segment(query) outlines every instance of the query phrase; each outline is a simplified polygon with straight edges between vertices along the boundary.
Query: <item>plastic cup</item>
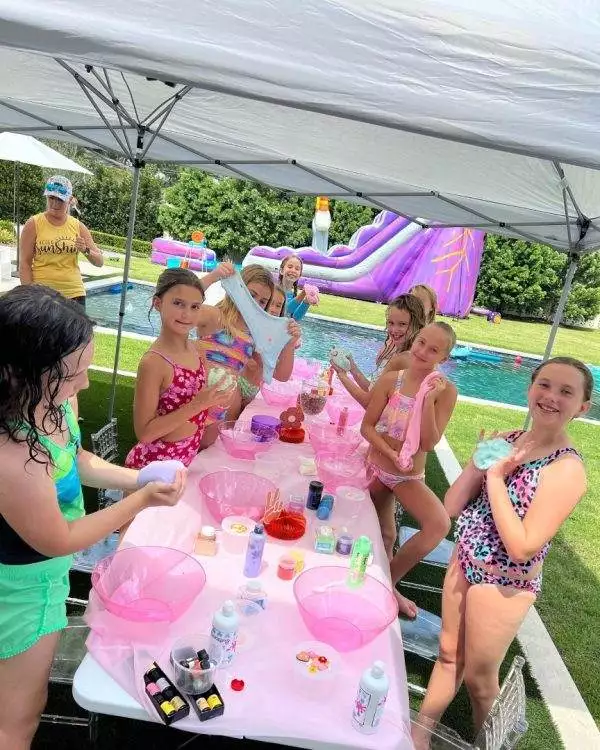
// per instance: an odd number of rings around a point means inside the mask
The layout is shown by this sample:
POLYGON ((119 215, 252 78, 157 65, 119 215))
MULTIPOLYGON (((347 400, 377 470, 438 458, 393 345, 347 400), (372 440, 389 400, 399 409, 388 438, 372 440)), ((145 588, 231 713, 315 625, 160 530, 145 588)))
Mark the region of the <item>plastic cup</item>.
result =
POLYGON ((170 658, 175 684, 182 691, 189 694, 197 694, 202 693, 210 689, 214 683, 216 673, 222 661, 222 649, 206 634, 183 636, 175 641, 171 650, 170 658), (204 649, 209 653, 210 667, 202 670, 198 658, 198 652, 204 649), (195 663, 191 666, 183 666, 180 661, 194 659, 195 663))

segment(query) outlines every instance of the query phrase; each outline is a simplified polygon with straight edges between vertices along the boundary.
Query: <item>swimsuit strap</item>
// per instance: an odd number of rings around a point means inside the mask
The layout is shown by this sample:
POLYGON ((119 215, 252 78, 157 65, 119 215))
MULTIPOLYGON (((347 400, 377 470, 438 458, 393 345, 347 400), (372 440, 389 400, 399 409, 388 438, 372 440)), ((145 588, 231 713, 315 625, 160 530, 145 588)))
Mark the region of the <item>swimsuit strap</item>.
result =
POLYGON ((149 353, 153 353, 159 356, 174 368, 178 365, 171 359, 157 350, 151 348, 150 350, 149 348, 149 353))

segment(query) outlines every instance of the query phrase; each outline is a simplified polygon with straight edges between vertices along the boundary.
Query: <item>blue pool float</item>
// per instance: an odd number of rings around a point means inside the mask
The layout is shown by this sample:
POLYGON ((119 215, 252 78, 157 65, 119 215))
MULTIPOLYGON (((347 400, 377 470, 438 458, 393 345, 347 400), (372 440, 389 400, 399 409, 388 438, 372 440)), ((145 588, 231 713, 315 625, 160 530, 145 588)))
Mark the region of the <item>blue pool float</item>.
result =
MULTIPOLYGON (((108 289, 109 293, 115 294, 119 294, 121 293, 123 284, 122 283, 118 283, 118 284, 113 285, 108 289)), ((133 283, 129 282, 127 284, 127 290, 129 290, 133 289, 133 283)))
POLYGON ((455 346, 451 352, 451 358, 458 359, 476 361, 495 363, 498 363, 502 361, 501 355, 491 352, 473 349, 467 346, 455 346))
POLYGON ((455 359, 467 359, 471 351, 470 347, 464 346, 455 346, 452 350, 450 356, 455 359))

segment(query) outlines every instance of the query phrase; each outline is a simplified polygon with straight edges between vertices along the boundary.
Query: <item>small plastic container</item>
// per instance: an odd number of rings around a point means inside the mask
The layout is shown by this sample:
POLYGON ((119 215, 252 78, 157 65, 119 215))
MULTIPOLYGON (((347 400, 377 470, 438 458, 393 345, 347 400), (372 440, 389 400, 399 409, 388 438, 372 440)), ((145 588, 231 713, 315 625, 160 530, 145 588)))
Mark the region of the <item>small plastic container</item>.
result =
POLYGON ((337 507, 340 514, 343 519, 345 524, 352 528, 355 526, 369 499, 368 491, 349 486, 339 486, 336 492, 337 507))
POLYGON ((268 596, 259 579, 249 579, 244 585, 239 588, 238 593, 238 600, 237 604, 238 608, 247 609, 246 614, 251 614, 253 605, 258 604, 264 610, 267 608, 268 596))
POLYGON ((278 561, 277 576, 281 579, 287 581, 293 580, 296 574, 296 560, 291 555, 283 555, 278 561))
POLYGON ((222 657, 222 650, 215 643, 211 643, 211 638, 207 635, 191 635, 180 638, 174 642, 171 650, 170 659, 176 686, 183 692, 189 694, 203 693, 211 688, 214 683, 216 673, 221 663, 222 657), (198 654, 204 650, 208 655, 209 666, 204 668, 198 654))
POLYGON ((233 554, 243 554, 246 550, 249 536, 255 525, 255 521, 248 517, 244 516, 230 516, 222 520, 222 525, 221 542, 224 549, 233 554))

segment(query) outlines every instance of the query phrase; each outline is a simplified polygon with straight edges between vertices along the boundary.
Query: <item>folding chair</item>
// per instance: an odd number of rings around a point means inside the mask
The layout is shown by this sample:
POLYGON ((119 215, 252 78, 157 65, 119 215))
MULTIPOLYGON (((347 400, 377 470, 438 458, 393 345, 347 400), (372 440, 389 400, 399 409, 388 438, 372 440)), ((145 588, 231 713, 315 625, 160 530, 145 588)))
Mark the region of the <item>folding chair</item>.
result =
MULTIPOLYGON (((119 534, 113 533, 86 549, 75 554, 71 570, 87 573, 91 573, 97 562, 114 553, 119 545, 119 534)), ((118 440, 117 421, 114 417, 110 422, 91 435, 92 452, 104 460, 114 463, 118 456, 118 440)), ((116 490, 98 489, 98 509, 102 509, 122 499, 123 492, 116 490)))

